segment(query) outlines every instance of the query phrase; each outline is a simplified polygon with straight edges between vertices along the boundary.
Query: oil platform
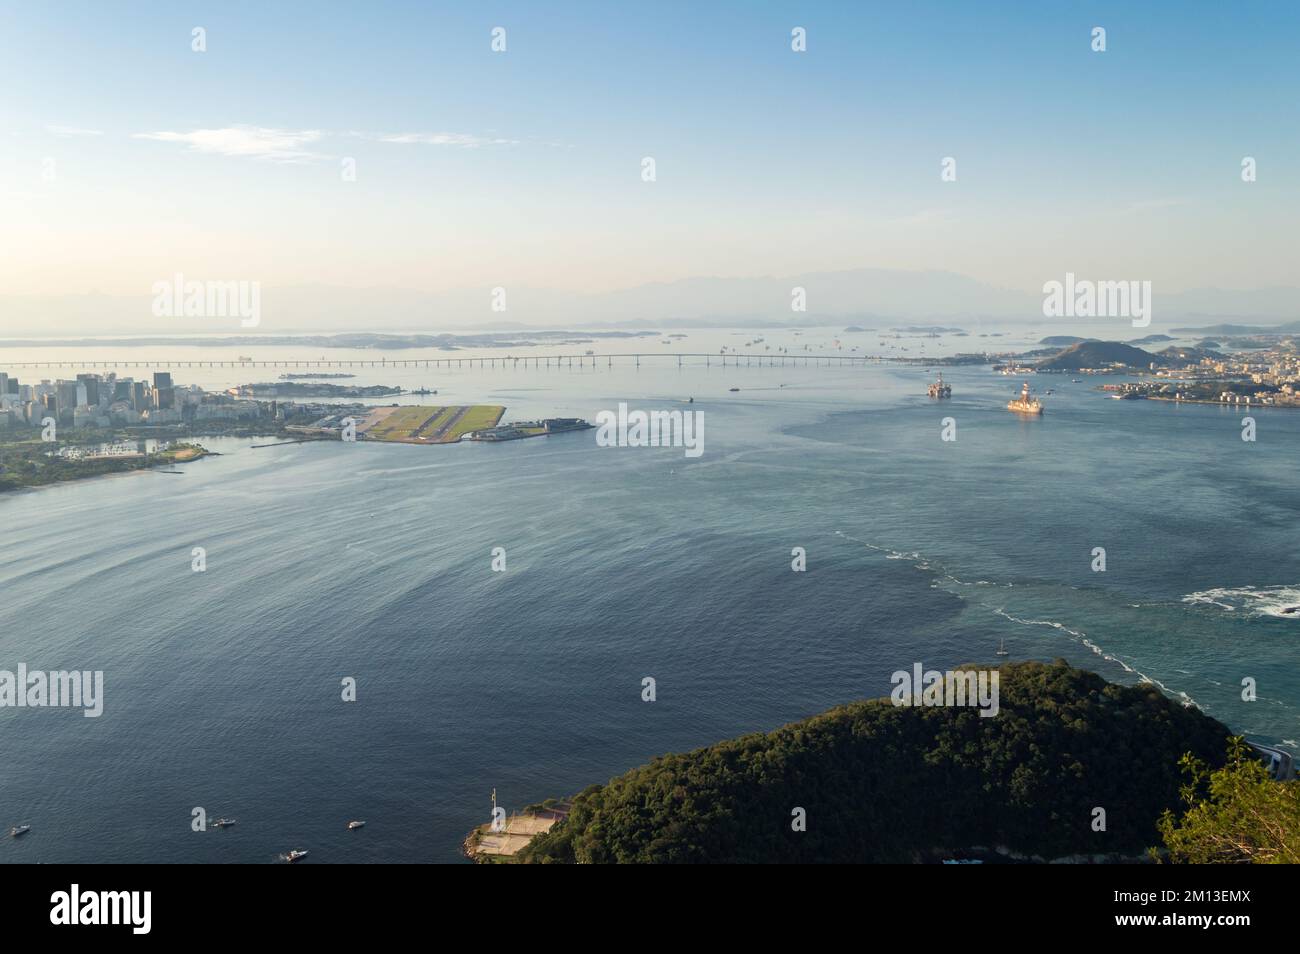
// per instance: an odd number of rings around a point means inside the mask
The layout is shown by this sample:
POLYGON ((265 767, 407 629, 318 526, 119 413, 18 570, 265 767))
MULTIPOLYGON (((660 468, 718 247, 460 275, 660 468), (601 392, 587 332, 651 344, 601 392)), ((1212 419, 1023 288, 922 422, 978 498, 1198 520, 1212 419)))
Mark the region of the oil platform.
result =
POLYGON ((1040 415, 1044 412, 1041 401, 1030 396, 1029 383, 1024 381, 1019 397, 1012 399, 1007 405, 1007 410, 1021 414, 1040 415))

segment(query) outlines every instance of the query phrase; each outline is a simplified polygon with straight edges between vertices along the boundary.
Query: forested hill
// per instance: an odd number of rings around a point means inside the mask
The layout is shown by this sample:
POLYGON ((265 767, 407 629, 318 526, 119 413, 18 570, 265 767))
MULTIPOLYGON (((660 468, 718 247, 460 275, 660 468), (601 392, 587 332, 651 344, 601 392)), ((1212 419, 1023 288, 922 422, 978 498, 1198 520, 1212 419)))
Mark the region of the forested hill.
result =
MULTIPOLYGON (((1179 368, 1198 365, 1203 359, 1223 360, 1226 356, 1213 350, 1196 348, 1168 347, 1154 353, 1124 343, 1086 339, 1070 345, 1059 352, 1038 362, 1035 366, 1039 370, 1060 371, 1103 368, 1116 365, 1145 370, 1153 365, 1160 368, 1179 368)), ((1166 336, 1149 336, 1143 341, 1154 340, 1166 336)))
POLYGON ((1121 687, 1061 662, 1000 666, 1000 713, 990 718, 969 707, 897 708, 886 698, 847 705, 767 733, 749 735, 690 752, 664 756, 576 796, 569 818, 528 845, 516 860, 528 862, 908 862, 938 851, 1000 845, 1025 854, 1056 857, 1077 853, 1137 853, 1160 840, 1155 824, 1164 810, 1179 807, 1180 757, 1189 751, 1213 766, 1223 765, 1229 732, 1221 723, 1169 699, 1153 686, 1121 687), (806 831, 792 830, 792 811, 806 810, 806 831), (1093 831, 1095 808, 1105 809, 1105 831, 1093 831))
POLYGON ((1169 363, 1162 357, 1124 343, 1089 339, 1071 345, 1057 354, 1038 362, 1036 367, 1041 370, 1076 370, 1086 368, 1101 368, 1116 364, 1145 369, 1153 363, 1163 367, 1169 363))

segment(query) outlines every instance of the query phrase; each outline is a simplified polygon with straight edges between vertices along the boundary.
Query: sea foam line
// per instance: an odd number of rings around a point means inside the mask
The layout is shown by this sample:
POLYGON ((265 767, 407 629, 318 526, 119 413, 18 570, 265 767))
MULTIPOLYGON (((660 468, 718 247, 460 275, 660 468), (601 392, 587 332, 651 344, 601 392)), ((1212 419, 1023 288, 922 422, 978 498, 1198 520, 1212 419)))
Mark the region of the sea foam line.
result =
MULTIPOLYGON (((1044 626, 1056 629, 1073 637, 1098 657, 1118 665, 1125 671, 1138 677, 1139 681, 1155 685, 1164 692, 1181 700, 1184 706, 1201 706, 1185 691, 1172 689, 1162 682, 1135 668, 1122 659, 1106 651, 1094 642, 1082 630, 1076 630, 1056 621, 1048 620, 1028 620, 1013 616, 1005 611, 1005 607, 999 607, 991 611, 1010 621, 1023 625, 1044 626)), ((999 583, 983 580, 972 582, 960 580, 945 569, 941 571, 932 570, 933 561, 916 551, 908 552, 880 546, 851 536, 836 529, 835 534, 872 550, 885 554, 887 559, 912 559, 917 568, 933 572, 941 578, 959 586, 990 586, 1012 588, 1013 583, 999 583)))
POLYGON ((1048 620, 1030 620, 1016 617, 1006 612, 1004 608, 1000 607, 993 611, 998 615, 1018 624, 1050 627, 1064 632, 1078 639, 1080 643, 1101 658, 1119 665, 1126 671, 1139 677, 1140 681, 1152 684, 1169 694, 1179 697, 1185 706, 1196 706, 1200 708, 1199 704, 1185 692, 1172 689, 1162 682, 1131 666, 1124 660, 1108 652, 1087 637, 1084 632, 1070 628, 1059 622, 1048 620))

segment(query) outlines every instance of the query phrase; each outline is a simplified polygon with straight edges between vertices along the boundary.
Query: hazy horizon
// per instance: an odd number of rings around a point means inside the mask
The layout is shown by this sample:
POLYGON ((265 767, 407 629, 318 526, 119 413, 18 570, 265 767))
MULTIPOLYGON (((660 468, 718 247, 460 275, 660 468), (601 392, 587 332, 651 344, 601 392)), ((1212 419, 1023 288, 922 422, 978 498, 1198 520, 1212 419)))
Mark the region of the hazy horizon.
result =
MULTIPOLYGON (((882 329, 899 324, 990 321, 1011 326, 1052 322, 1041 314, 1041 295, 993 287, 951 272, 859 269, 830 273, 746 278, 694 277, 592 295, 526 286, 507 288, 509 307, 503 311, 491 310, 492 288, 463 288, 440 294, 393 287, 353 289, 322 284, 260 289, 263 316, 256 327, 242 327, 238 316, 156 317, 150 311, 151 295, 67 295, 54 297, 0 295, 0 338, 98 337, 132 335, 247 335, 545 330, 830 326, 849 323, 882 329), (808 311, 791 312, 789 293, 796 287, 807 289, 808 311)), ((1161 295, 1150 332, 1197 324, 1279 325, 1300 318, 1300 288, 1285 286, 1250 290, 1204 289, 1161 295)), ((1127 336, 1110 318, 1093 319, 1100 335, 1127 336)))
POLYGON ((222 331, 221 320, 153 319, 150 288, 179 274, 196 281, 258 283, 267 297, 259 333, 684 320, 836 320, 878 314, 884 321, 985 315, 1034 321, 1043 283, 1072 272, 1098 280, 1151 280, 1156 293, 1155 328, 1166 320, 1289 320, 1300 315, 1291 237, 1297 210, 1295 88, 1300 11, 1266 3, 1224 17, 1208 2, 1180 5, 1178 17, 1108 2, 1077 11, 1014 3, 991 11, 942 2, 867 11, 848 5, 734 11, 672 4, 643 11, 577 3, 552 11, 505 3, 488 11, 403 7, 401 16, 374 18, 345 5, 324 4, 308 19, 289 8, 177 9, 146 2, 130 18, 94 5, 11 7, 0 45, 0 79, 25 94, 6 103, 0 169, 0 335, 222 331), (812 276, 806 315, 790 315, 791 277, 812 276), (510 296, 504 313, 488 304, 496 288, 510 296), (1107 30, 1105 52, 1092 49, 1096 26, 1107 30), (804 30, 806 50, 792 50, 792 31, 804 30), (1258 166, 1253 182, 1242 179, 1245 158, 1258 166))

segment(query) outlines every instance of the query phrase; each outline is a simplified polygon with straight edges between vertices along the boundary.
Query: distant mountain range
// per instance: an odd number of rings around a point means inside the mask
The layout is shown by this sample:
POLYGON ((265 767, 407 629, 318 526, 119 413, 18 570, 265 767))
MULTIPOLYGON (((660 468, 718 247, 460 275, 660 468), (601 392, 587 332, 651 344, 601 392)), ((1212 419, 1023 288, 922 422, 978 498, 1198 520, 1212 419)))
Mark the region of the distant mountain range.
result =
POLYGON ((1191 328, 1172 328, 1172 332, 1190 335, 1241 335, 1264 334, 1283 334, 1300 332, 1300 321, 1292 321, 1287 323, 1273 326, 1253 325, 1222 324, 1191 328))
MULTIPOLYGON (((951 272, 917 272, 863 269, 779 277, 725 278, 702 277, 589 294, 512 285, 503 280, 505 310, 489 286, 431 293, 389 288, 342 288, 320 285, 261 288, 259 333, 495 329, 550 327, 620 328, 765 327, 857 324, 872 327, 983 315, 1032 317, 1042 309, 1037 297, 996 288, 951 272), (806 311, 792 310, 795 288, 805 289, 806 311)), ((144 287, 138 297, 87 295, 41 298, 0 296, 0 333, 17 338, 57 329, 62 334, 173 334, 220 334, 241 332, 239 318, 156 318, 152 313, 152 294, 144 287)))
POLYGON ((655 331, 599 331, 577 332, 562 330, 531 329, 527 331, 468 334, 411 335, 362 333, 329 335, 196 337, 148 336, 125 338, 88 338, 0 340, 0 347, 134 347, 179 345, 230 348, 264 346, 400 350, 410 348, 435 348, 448 351, 462 348, 519 347, 540 343, 561 344, 587 343, 595 339, 626 339, 658 336, 655 331))
MULTIPOLYGON (((258 334, 325 333, 364 331, 458 331, 477 328, 499 330, 551 327, 611 328, 776 327, 852 324, 866 328, 889 328, 907 324, 970 327, 982 319, 1004 323, 1043 323, 1042 293, 1001 288, 948 271, 911 271, 866 268, 763 277, 697 277, 594 294, 513 285, 503 278, 506 310, 493 310, 493 288, 481 287, 429 293, 388 287, 350 288, 320 285, 262 287, 258 334), (805 289, 806 311, 792 310, 795 288, 805 289)), ((142 286, 139 295, 0 296, 0 336, 18 338, 73 335, 226 334, 244 331, 238 318, 159 318, 152 315, 152 290, 142 286)), ((1300 331, 1300 288, 1284 287, 1237 291, 1209 289, 1163 294, 1156 286, 1153 318, 1160 331, 1176 320, 1236 321, 1197 329, 1191 333, 1244 334, 1271 330, 1270 322, 1290 321, 1283 330, 1300 331)), ((256 281, 257 276, 190 276, 195 279, 256 281)), ((1097 329, 1113 328, 1115 319, 1097 319, 1097 329)))

